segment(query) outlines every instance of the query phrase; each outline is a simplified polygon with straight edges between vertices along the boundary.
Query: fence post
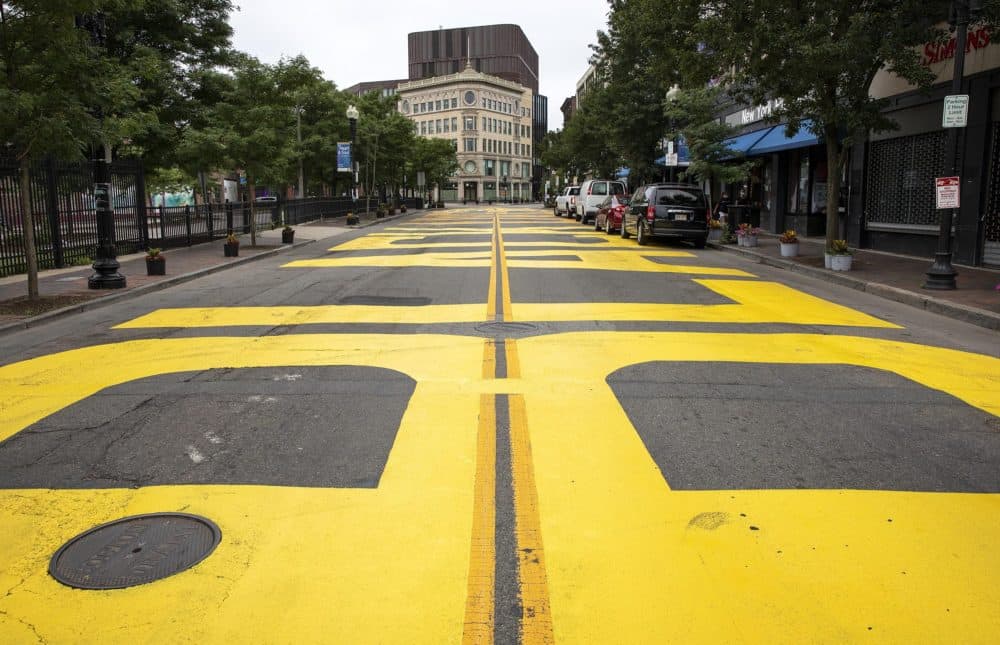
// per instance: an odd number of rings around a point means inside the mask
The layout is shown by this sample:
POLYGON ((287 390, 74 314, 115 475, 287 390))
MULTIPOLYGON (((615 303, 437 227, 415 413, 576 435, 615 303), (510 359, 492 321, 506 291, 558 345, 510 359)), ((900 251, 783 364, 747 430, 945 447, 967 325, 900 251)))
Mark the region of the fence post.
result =
POLYGON ((185 221, 186 225, 187 245, 189 248, 192 244, 192 235, 191 212, 190 205, 185 205, 185 221))
POLYGON ((141 231, 143 248, 147 249, 150 247, 149 240, 149 227, 147 206, 146 201, 147 197, 144 176, 144 168, 141 159, 137 161, 136 176, 136 211, 138 215, 139 224, 141 231))
POLYGON ((165 218, 164 199, 161 203, 159 207, 160 231, 160 244, 162 245, 166 239, 165 222, 165 218))
POLYGON ((233 226, 234 225, 233 218, 233 208, 231 203, 227 197, 225 203, 226 225, 227 231, 227 235, 234 233, 233 226))
MULTIPOLYGON (((53 255, 54 265, 57 269, 64 267, 64 259, 58 203, 58 187, 57 174, 58 170, 54 157, 48 156, 44 162, 45 179, 46 205, 53 255)), ((36 240, 36 250, 38 245, 36 240)))

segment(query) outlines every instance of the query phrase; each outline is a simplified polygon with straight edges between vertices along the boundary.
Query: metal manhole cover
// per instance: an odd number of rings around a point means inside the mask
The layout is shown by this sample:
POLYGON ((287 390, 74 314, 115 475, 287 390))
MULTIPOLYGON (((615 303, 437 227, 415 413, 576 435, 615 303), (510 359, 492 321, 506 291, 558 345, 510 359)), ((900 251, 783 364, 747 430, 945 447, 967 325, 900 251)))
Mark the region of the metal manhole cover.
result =
POLYGON ((200 516, 178 513, 156 513, 123 518, 95 527, 73 538, 59 549, 50 560, 49 572, 56 580, 71 587, 83 589, 116 589, 140 585, 173 575, 193 566, 211 554, 221 539, 221 531, 214 522, 200 516))
POLYGON ((517 334, 529 333, 536 330, 537 326, 531 323, 511 322, 490 322, 477 325, 476 330, 480 332, 498 336, 517 334))

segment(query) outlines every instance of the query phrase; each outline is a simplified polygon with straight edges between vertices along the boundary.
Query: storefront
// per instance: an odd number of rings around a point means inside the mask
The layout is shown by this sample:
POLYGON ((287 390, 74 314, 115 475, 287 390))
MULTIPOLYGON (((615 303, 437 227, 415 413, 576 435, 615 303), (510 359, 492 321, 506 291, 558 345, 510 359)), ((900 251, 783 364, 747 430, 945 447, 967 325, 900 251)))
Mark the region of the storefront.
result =
MULTIPOLYGON (((854 156, 863 160, 852 174, 853 183, 863 189, 852 196, 849 241, 858 246, 932 258, 937 244, 940 212, 935 207, 934 178, 952 175, 948 149, 948 131, 942 127, 943 98, 950 93, 955 47, 954 37, 948 44, 929 43, 922 48, 922 63, 937 76, 930 93, 919 91, 887 71, 880 72, 872 83, 871 95, 888 101, 885 112, 900 126, 895 131, 874 134, 851 151, 854 156)), ((1000 45, 994 42, 988 27, 973 27, 968 32, 963 93, 969 95, 968 126, 959 130, 957 155, 961 182, 960 206, 953 230, 953 261, 963 264, 1000 266, 1000 45)))

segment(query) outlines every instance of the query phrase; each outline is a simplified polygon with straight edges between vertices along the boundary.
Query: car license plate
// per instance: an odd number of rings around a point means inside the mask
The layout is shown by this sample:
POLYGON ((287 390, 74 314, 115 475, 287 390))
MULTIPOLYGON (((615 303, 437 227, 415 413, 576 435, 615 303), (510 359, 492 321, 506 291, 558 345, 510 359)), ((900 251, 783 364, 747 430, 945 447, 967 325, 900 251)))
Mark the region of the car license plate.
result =
POLYGON ((673 216, 673 221, 680 221, 684 222, 688 221, 688 214, 686 213, 674 213, 673 216))

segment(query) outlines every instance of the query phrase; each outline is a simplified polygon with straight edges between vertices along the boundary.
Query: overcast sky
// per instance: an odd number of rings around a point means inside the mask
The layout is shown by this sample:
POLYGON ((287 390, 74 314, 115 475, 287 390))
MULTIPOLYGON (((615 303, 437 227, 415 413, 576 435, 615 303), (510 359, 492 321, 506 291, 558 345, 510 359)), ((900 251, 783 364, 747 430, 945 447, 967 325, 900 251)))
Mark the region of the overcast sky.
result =
POLYGON ((353 2, 342 0, 235 0, 240 8, 231 17, 235 47, 272 64, 282 56, 302 54, 341 90, 359 82, 407 77, 407 34, 416 31, 507 23, 519 24, 539 56, 540 93, 548 97, 550 131, 562 127, 562 115, 559 108, 565 98, 575 93, 575 83, 585 72, 597 31, 606 29, 608 0, 507 0, 499 3, 465 2, 458 0, 372 0, 353 2))

